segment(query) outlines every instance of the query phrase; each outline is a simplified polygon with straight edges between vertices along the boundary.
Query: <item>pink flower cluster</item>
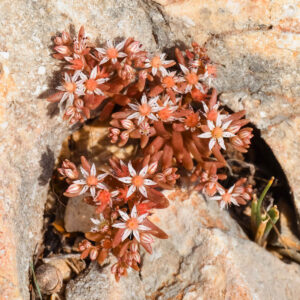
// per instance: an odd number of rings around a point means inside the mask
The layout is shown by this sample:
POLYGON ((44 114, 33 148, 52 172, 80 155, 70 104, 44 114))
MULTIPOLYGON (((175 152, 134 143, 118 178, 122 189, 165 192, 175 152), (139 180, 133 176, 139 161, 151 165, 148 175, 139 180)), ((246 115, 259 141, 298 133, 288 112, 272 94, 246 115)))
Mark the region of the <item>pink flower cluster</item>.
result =
POLYGON ((216 67, 208 57, 205 49, 193 42, 191 50, 182 51, 175 49, 175 60, 168 60, 165 54, 149 55, 142 47, 141 43, 132 38, 128 38, 115 44, 110 40, 101 48, 94 46, 86 37, 82 26, 77 37, 72 39, 69 33, 65 32, 55 39, 54 57, 64 62, 62 81, 57 92, 47 99, 52 102, 58 102, 64 111, 64 118, 71 124, 89 119, 92 110, 100 110, 100 120, 110 120, 109 136, 112 142, 121 147, 133 140, 139 140, 140 150, 136 156, 126 164, 114 158, 110 160, 111 169, 110 173, 99 173, 95 165, 89 163, 83 156, 80 172, 72 162, 66 160, 58 171, 65 177, 70 185, 64 195, 70 197, 85 195, 85 201, 95 207, 100 219, 93 220, 95 227, 85 236, 89 239, 81 243, 82 257, 88 257, 101 263, 110 251, 118 257, 118 263, 111 268, 117 279, 126 274, 128 266, 138 270, 140 262, 140 244, 150 253, 153 236, 160 238, 167 238, 166 234, 149 220, 153 208, 164 208, 168 206, 168 201, 159 190, 173 187, 180 176, 177 172, 178 167, 182 166, 190 173, 191 182, 195 182, 195 188, 219 203, 221 208, 232 205, 244 205, 252 198, 252 188, 243 177, 227 189, 218 182, 226 179, 226 174, 219 174, 218 170, 226 165, 224 155, 229 146, 241 152, 247 152, 252 136, 252 128, 244 127, 250 121, 244 118, 245 110, 230 114, 223 108, 217 98, 217 91, 212 87, 217 74, 216 67))

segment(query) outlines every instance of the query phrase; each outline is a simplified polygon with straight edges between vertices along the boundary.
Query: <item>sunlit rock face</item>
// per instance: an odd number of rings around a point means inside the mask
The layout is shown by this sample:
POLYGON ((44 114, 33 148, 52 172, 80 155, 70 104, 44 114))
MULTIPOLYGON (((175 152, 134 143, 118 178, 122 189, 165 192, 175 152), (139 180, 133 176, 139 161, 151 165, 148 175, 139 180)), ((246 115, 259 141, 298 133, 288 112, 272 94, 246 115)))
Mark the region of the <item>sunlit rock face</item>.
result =
MULTIPOLYGON (((69 28, 78 30, 83 24, 92 41, 98 39, 99 43, 108 39, 133 36, 144 44, 145 48, 153 53, 178 45, 188 45, 192 40, 205 44, 213 61, 220 66, 216 86, 222 94, 221 98, 233 110, 246 109, 251 120, 261 130, 262 136, 270 146, 286 174, 294 196, 296 207, 300 209, 299 167, 299 131, 299 51, 299 8, 295 1, 265 1, 258 3, 251 1, 156 1, 122 0, 88 1, 46 0, 25 2, 21 0, 11 1, 3 0, 0 4, 0 118, 0 272, 0 295, 6 299, 28 299, 28 269, 36 245, 41 239, 44 204, 53 167, 63 141, 71 130, 61 119, 54 107, 44 100, 59 81, 54 72, 60 69, 58 62, 51 58, 51 38, 58 32, 69 28)), ((166 300, 160 290, 170 297, 182 295, 183 299, 198 299, 199 293, 210 295, 214 299, 235 293, 240 300, 242 294, 251 297, 257 292, 259 279, 254 276, 263 274, 263 266, 257 268, 257 272, 247 270, 248 256, 244 259, 237 255, 238 250, 266 255, 273 262, 267 263, 279 269, 270 271, 269 276, 285 275, 289 283, 278 277, 273 280, 283 280, 279 288, 287 291, 285 295, 278 293, 280 299, 295 299, 293 292, 297 293, 297 267, 287 266, 264 253, 249 241, 235 237, 222 229, 203 229, 196 227, 200 239, 192 242, 195 236, 191 235, 185 252, 174 255, 164 265, 168 270, 154 281, 148 276, 147 261, 154 258, 146 255, 142 273, 141 292, 135 294, 142 299, 146 295, 156 295, 166 300), (185 284, 188 264, 199 268, 192 280, 190 288, 185 284), (231 266, 230 259, 242 279, 234 275, 224 283, 221 276, 229 276, 226 270, 231 266), (219 245, 225 245, 222 261, 218 258, 215 264, 207 262, 204 256, 217 258, 219 245), (235 290, 237 282, 243 282, 239 291, 235 290), (210 289, 220 294, 211 294, 204 289, 210 289), (236 243, 237 247, 230 247, 231 243, 236 243), (219 266, 224 268, 222 272, 218 272, 219 266), (178 271, 179 263, 182 258, 182 265, 178 271), (225 254, 227 246, 230 257, 225 254)), ((157 242, 156 248, 183 246, 178 239, 185 231, 174 227, 170 232, 171 240, 157 242)), ((263 294, 264 299, 272 299, 269 294, 263 294)), ((200 222, 195 215, 194 226, 200 222)), ((135 275, 127 280, 134 282, 135 275)), ((166 214, 173 209, 168 210, 159 213, 166 214)), ((176 220, 184 224, 177 215, 176 220)))

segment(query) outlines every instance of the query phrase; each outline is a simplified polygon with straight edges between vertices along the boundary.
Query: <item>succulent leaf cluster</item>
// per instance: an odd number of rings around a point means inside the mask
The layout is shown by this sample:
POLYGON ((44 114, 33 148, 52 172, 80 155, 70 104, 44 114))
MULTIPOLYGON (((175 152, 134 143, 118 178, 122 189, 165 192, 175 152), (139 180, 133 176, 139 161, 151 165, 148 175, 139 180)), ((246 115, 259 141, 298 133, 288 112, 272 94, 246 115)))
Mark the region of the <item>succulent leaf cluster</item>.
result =
POLYGON ((110 122, 109 135, 111 142, 121 147, 129 143, 139 143, 138 151, 130 161, 124 162, 114 157, 109 160, 109 169, 102 173, 97 166, 82 156, 80 168, 66 159, 58 170, 66 179, 69 186, 63 195, 70 197, 82 195, 87 203, 94 206, 100 218, 92 220, 95 226, 86 235, 86 239, 79 246, 83 258, 89 257, 101 264, 110 253, 114 254, 119 260, 111 269, 117 279, 126 274, 129 267, 139 270, 141 260, 140 247, 151 253, 154 237, 165 239, 168 235, 149 220, 154 210, 168 207, 168 200, 161 190, 173 188, 180 177, 178 169, 185 169, 196 190, 203 192, 212 200, 217 200, 222 209, 232 205, 244 205, 252 198, 252 188, 245 178, 241 178, 231 187, 225 188, 220 182, 228 176, 218 171, 226 165, 225 155, 229 145, 244 154, 250 146, 252 136, 252 128, 244 126, 250 122, 245 117, 245 111, 230 113, 223 108, 217 97, 217 92, 213 85, 218 69, 209 58, 205 49, 193 42, 190 50, 182 51, 176 48, 174 52, 175 59, 169 60, 165 53, 150 55, 143 48, 141 43, 130 38, 114 43, 110 40, 102 47, 97 47, 88 40, 82 26, 77 37, 72 38, 66 31, 54 39, 54 58, 63 61, 62 84, 57 87, 57 92, 47 99, 52 102, 58 102, 63 113, 63 118, 71 124, 84 121, 90 118, 93 111, 100 113, 100 120, 110 122))

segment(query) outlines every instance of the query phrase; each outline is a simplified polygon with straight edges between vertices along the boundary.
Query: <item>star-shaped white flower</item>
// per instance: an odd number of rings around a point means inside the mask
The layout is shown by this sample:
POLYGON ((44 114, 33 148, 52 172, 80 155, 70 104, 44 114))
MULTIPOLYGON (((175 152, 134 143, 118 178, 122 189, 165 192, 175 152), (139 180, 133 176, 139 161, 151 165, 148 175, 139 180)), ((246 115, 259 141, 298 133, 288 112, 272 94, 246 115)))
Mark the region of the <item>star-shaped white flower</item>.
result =
POLYGON ((174 105, 177 104, 180 100, 180 98, 176 98, 176 103, 174 104, 170 97, 168 96, 161 107, 162 108, 157 114, 158 117, 161 121, 166 122, 170 122, 175 120, 175 118, 173 115, 173 113, 177 110, 179 106, 178 105, 174 105))
POLYGON ((100 225, 104 223, 105 221, 105 219, 101 213, 100 212, 99 217, 98 219, 92 218, 90 218, 91 222, 96 226, 94 226, 91 228, 91 232, 98 232, 100 228, 100 225))
POLYGON ((96 65, 92 70, 90 74, 89 78, 83 73, 81 71, 80 75, 84 84, 86 93, 89 94, 104 95, 104 94, 98 86, 100 84, 102 84, 109 80, 109 78, 102 78, 96 79, 98 70, 96 65))
POLYGON ((227 123, 222 124, 222 118, 219 114, 216 120, 216 126, 213 121, 208 120, 207 123, 208 126, 210 131, 205 132, 199 135, 198 136, 198 137, 203 138, 210 138, 209 145, 209 149, 212 150, 212 149, 216 143, 218 143, 222 149, 226 150, 225 144, 224 142, 224 138, 230 138, 236 135, 228 131, 224 131, 230 126, 231 121, 225 122, 227 123))
POLYGON ((119 213, 121 217, 124 222, 114 224, 111 226, 117 228, 121 229, 125 229, 122 235, 122 241, 123 241, 129 236, 133 233, 134 236, 139 243, 140 241, 140 236, 139 231, 145 231, 150 230, 150 228, 142 224, 147 216, 148 216, 148 213, 138 216, 136 207, 134 204, 129 218, 128 214, 120 210, 119 209, 119 213))
POLYGON ((164 109, 157 104, 157 99, 158 101, 159 97, 156 97, 149 100, 149 102, 148 103, 147 98, 145 94, 144 93, 141 99, 141 104, 134 104, 130 103, 128 104, 131 109, 135 111, 135 112, 127 117, 127 119, 138 119, 138 125, 139 125, 147 118, 155 121, 159 121, 158 120, 154 113, 158 112, 159 110, 164 109))
POLYGON ((156 75, 158 70, 163 73, 163 72, 165 73, 167 72, 165 66, 169 64, 175 62, 172 60, 165 60, 166 54, 164 53, 159 56, 156 56, 151 59, 146 59, 145 62, 145 68, 151 68, 151 71, 154 76, 156 75))
POLYGON ((223 209, 226 207, 226 208, 232 203, 237 206, 240 206, 235 198, 240 195, 232 193, 234 189, 235 185, 233 185, 226 191, 222 188, 218 188, 219 196, 210 197, 210 200, 215 200, 220 201, 220 208, 223 209))
POLYGON ((130 175, 130 177, 128 177, 116 178, 120 181, 127 184, 130 184, 126 197, 128 198, 129 197, 138 189, 141 194, 145 197, 147 197, 147 191, 145 186, 157 185, 155 184, 157 183, 149 179, 146 179, 145 177, 148 171, 148 165, 146 165, 137 175, 137 173, 133 167, 131 161, 128 164, 128 168, 130 175))
POLYGON ((107 189, 106 185, 102 183, 103 179, 108 175, 107 173, 101 174, 97 176, 95 164, 92 164, 92 168, 91 166, 90 172, 88 172, 82 167, 80 167, 81 172, 84 178, 84 179, 74 181, 72 185, 70 187, 74 184, 75 185, 83 185, 82 189, 80 193, 81 194, 83 194, 89 190, 93 198, 95 197, 96 193, 96 189, 107 189))
POLYGON ((193 68, 190 70, 183 65, 180 64, 180 67, 182 71, 184 74, 184 80, 187 84, 185 91, 185 93, 191 92, 192 88, 194 87, 199 90, 204 94, 205 92, 202 85, 199 81, 202 79, 200 75, 197 74, 197 68, 193 68))
POLYGON ((102 58, 101 62, 100 60, 100 65, 105 63, 110 60, 114 64, 116 64, 118 60, 118 58, 122 58, 127 56, 127 54, 121 51, 124 47, 126 40, 125 40, 114 46, 113 42, 109 40, 105 48, 96 48, 96 49, 100 54, 102 58))
POLYGON ((67 101, 67 106, 69 106, 73 105, 74 100, 74 96, 75 94, 79 96, 80 96, 84 95, 84 91, 85 89, 83 85, 83 80, 77 80, 79 79, 80 71, 76 71, 72 77, 70 77, 68 73, 65 73, 64 80, 64 82, 62 86, 58 86, 57 89, 64 92, 64 93, 60 101, 60 106, 66 99, 67 101))

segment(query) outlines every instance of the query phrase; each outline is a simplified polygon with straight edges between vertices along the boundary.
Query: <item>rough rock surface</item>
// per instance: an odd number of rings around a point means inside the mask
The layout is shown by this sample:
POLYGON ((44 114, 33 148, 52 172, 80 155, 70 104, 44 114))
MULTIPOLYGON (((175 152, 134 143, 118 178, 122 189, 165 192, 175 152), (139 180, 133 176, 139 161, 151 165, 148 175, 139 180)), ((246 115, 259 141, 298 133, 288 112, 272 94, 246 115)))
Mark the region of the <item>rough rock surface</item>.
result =
POLYGON ((189 300, 212 299, 217 300, 221 299, 242 300, 262 299, 266 300, 279 299, 297 299, 300 291, 300 267, 295 264, 287 265, 265 250, 247 239, 239 227, 227 212, 219 210, 216 203, 212 201, 207 203, 202 196, 194 192, 190 194, 181 190, 168 192, 171 203, 169 209, 159 210, 152 216, 152 220, 170 235, 168 240, 156 240, 153 246, 154 250, 152 256, 147 253, 143 256, 142 267, 140 274, 134 271, 130 272, 127 278, 121 278, 119 283, 115 282, 114 277, 110 273, 110 264, 100 268, 95 264, 83 274, 67 285, 66 300, 98 300, 102 299, 113 300, 133 300, 156 299, 160 300, 175 299, 189 300))
POLYGON ((220 65, 217 86, 227 104, 233 109, 243 107, 249 110, 248 116, 262 131, 262 135, 270 146, 284 169, 293 192, 296 204, 300 212, 299 167, 299 135, 299 64, 299 7, 296 0, 282 1, 214 1, 210 2, 198 0, 182 1, 119 0, 87 1, 50 0, 31 1, 17 0, 13 1, 1 0, 0 7, 0 175, 0 294, 3 299, 28 299, 28 276, 29 264, 36 245, 40 239, 44 204, 53 166, 63 140, 70 130, 55 113, 55 108, 43 99, 54 85, 53 74, 59 68, 57 62, 50 57, 51 38, 57 32, 73 26, 78 30, 83 23, 92 38, 99 37, 99 42, 109 38, 134 36, 144 43, 145 47, 154 52, 183 43, 188 44, 193 39, 206 45, 212 58, 220 65))

